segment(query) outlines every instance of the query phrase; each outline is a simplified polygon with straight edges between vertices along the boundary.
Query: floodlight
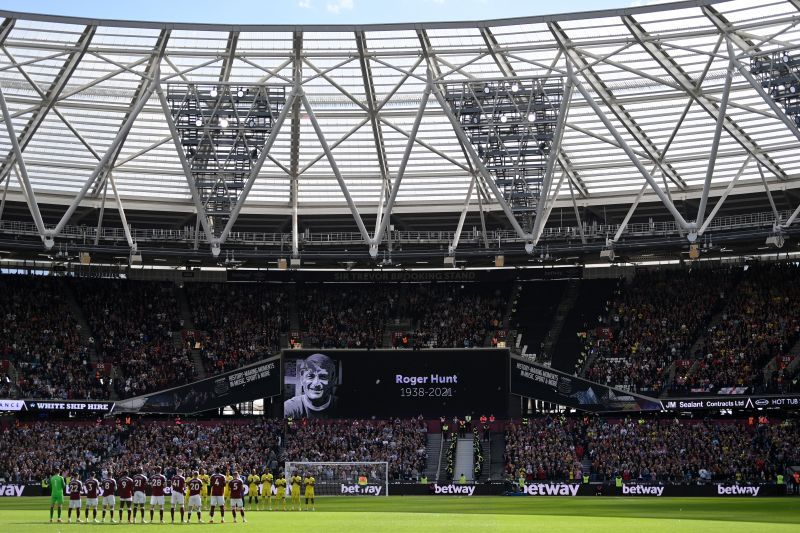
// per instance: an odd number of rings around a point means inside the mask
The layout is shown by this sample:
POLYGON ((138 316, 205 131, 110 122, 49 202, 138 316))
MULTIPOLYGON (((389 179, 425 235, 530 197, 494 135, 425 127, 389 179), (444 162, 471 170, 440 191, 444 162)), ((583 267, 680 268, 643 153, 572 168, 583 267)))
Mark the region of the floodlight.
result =
POLYGON ((536 118, 536 117, 535 113, 531 113, 527 116, 527 120, 530 122, 535 122, 536 118))
POLYGON ((217 97, 218 93, 217 89, 218 88, 214 87, 210 90, 210 96, 214 98, 217 97))
POLYGON ((202 127, 203 123, 202 118, 197 118, 195 121, 195 126, 198 127, 202 127))
POLYGON ((506 123, 508 121, 508 117, 504 114, 500 116, 500 122, 502 123, 506 123))
POLYGON ((518 92, 520 87, 519 88, 519 84, 515 82, 511 86, 511 91, 514 93, 518 92))
POLYGON ((229 127, 229 123, 227 119, 223 117, 219 119, 219 123, 220 127, 225 128, 229 127))

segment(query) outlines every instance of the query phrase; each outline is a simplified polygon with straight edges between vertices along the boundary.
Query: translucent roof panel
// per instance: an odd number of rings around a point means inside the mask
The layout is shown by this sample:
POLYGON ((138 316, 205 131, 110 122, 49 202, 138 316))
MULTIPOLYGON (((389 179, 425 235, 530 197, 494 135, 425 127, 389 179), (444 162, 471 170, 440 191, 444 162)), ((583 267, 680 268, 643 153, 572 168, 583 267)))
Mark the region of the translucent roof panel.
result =
MULTIPOLYGON (((800 55, 800 12, 791 0, 695 0, 600 12, 486 21, 355 26, 314 26, 224 25, 109 21, 0 12, 0 84, 11 120, 0 127, 0 183, 11 174, 8 190, 12 198, 22 199, 22 189, 12 170, 16 157, 9 138, 9 124, 19 140, 34 193, 68 203, 96 173, 84 202, 93 202, 111 174, 121 197, 143 202, 152 197, 154 210, 192 211, 192 182, 187 176, 158 92, 199 84, 250 84, 285 89, 289 108, 241 212, 245 213, 284 213, 294 202, 291 183, 296 180, 299 213, 328 209, 346 211, 346 199, 335 170, 358 208, 374 214, 386 187, 403 174, 396 201, 401 210, 460 211, 477 166, 436 96, 446 84, 535 77, 572 87, 560 142, 552 149, 554 184, 568 174, 558 192, 557 206, 570 205, 570 184, 581 203, 631 204, 646 180, 634 162, 683 199, 700 197, 708 175, 714 197, 736 178, 735 191, 761 184, 760 167, 768 184, 785 189, 800 187, 800 135, 761 93, 748 72, 752 56, 782 52, 800 55), (708 173, 722 99, 730 81, 730 98, 721 125, 715 165, 708 173), (433 91, 413 136, 415 121, 426 88, 433 91), (330 161, 323 144, 328 144, 334 161, 330 161), (108 164, 94 173, 101 158, 108 164)), ((490 194, 483 207, 499 211, 501 203, 490 194)))

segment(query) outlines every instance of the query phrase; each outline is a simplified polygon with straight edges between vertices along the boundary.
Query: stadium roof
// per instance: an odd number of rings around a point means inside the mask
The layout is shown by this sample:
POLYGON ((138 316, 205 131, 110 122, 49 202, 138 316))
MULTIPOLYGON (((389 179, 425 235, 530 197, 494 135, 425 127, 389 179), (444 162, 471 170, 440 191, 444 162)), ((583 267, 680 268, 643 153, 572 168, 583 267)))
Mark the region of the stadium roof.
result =
MULTIPOLYGON (((165 89, 171 83, 229 82, 235 84, 300 84, 358 212, 374 218, 399 172, 409 137, 415 137, 393 211, 398 216, 454 212, 453 222, 439 229, 452 231, 468 197, 470 217, 481 208, 502 221, 502 205, 479 175, 472 193, 474 166, 437 99, 430 97, 415 136, 412 131, 430 71, 434 84, 488 79, 557 76, 575 82, 552 172, 551 209, 614 205, 624 213, 631 204, 665 201, 666 205, 702 199, 706 187, 712 208, 715 197, 785 192, 800 187, 800 132, 747 76, 752 56, 800 48, 800 0, 696 0, 625 9, 489 21, 341 26, 212 25, 86 19, 0 11, 0 84, 23 155, 30 186, 14 163, 16 153, 4 121, 0 129, 0 181, 5 201, 55 206, 97 209, 107 201, 109 210, 148 212, 156 227, 158 216, 194 225, 195 202, 154 85, 155 77, 165 89), (130 132, 113 143, 130 116, 130 132), (144 96, 142 111, 136 116, 136 102, 144 96)), ((292 107, 241 209, 242 217, 290 218, 295 207, 299 218, 352 213, 305 106, 292 107)), ((694 214, 679 209, 678 230, 697 233, 701 225, 694 214)), ((538 242, 534 235, 518 239, 538 242)), ((789 216, 780 212, 779 225, 789 216)))

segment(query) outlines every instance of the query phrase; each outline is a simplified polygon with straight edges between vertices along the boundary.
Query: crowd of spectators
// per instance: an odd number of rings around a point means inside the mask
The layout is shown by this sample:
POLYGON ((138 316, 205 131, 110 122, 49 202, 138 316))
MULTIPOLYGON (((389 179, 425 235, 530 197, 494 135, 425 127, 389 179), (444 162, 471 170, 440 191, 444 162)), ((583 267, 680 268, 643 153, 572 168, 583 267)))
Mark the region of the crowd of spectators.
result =
MULTIPOLYGON (((480 347, 493 345, 492 341, 502 327, 505 314, 507 310, 510 287, 473 283, 439 283, 417 286, 407 294, 408 307, 414 330, 407 334, 413 347, 445 348, 480 347)), ((395 347, 399 347, 396 340, 395 347)))
POLYGON ((506 474, 516 481, 521 468, 527 480, 580 480, 582 476, 581 461, 591 464, 590 475, 592 481, 611 482, 619 476, 623 481, 687 483, 698 483, 714 481, 754 482, 775 480, 777 475, 800 459, 796 444, 800 438, 800 424, 794 421, 760 423, 755 420, 700 421, 686 420, 616 420, 600 418, 548 418, 529 420, 526 424, 510 423, 506 430, 506 474))
POLYGON ((527 481, 542 480, 580 480, 583 474, 581 463, 584 453, 583 443, 585 439, 586 423, 577 419, 555 419, 549 417, 529 420, 523 424, 509 423, 505 432, 506 445, 504 455, 507 476, 515 480, 519 479, 522 470, 525 474, 527 481))
POLYGON ((787 465, 800 458, 797 453, 796 443, 800 435, 800 426, 794 421, 784 423, 750 424, 746 421, 690 421, 666 420, 638 421, 630 419, 614 422, 598 419, 591 424, 587 431, 587 455, 592 463, 592 472, 596 480, 610 480, 619 474, 624 481, 667 482, 688 483, 708 481, 774 481, 777 474, 782 473, 787 465))
POLYGON ((658 395, 663 391, 668 380, 668 370, 673 362, 688 357, 693 343, 708 324, 711 317, 730 298, 736 275, 734 270, 723 268, 693 268, 686 270, 655 270, 638 272, 631 282, 621 282, 613 297, 606 305, 605 313, 599 317, 597 327, 585 335, 588 361, 593 361, 584 375, 591 380, 632 390, 645 391, 652 395, 658 395))
POLYGON ((18 397, 75 398, 103 398, 108 396, 108 384, 106 380, 95 379, 95 372, 91 365, 87 348, 81 341, 78 322, 72 314, 64 291, 63 280, 36 276, 1 276, 0 281, 0 360, 8 361, 3 390, 18 397), (13 365, 17 379, 13 381, 10 376, 13 365))
POLYGON ((698 355, 700 361, 694 371, 687 375, 686 387, 698 391, 715 391, 722 387, 746 387, 748 392, 770 388, 780 391, 790 376, 785 375, 780 367, 782 358, 787 355, 800 336, 800 267, 791 263, 773 263, 752 266, 742 273, 742 279, 722 313, 721 320, 708 329, 698 355), (772 376, 764 376, 764 367, 777 356, 776 369, 772 376))
POLYGON ((93 280, 76 279, 71 281, 78 299, 86 315, 93 336, 91 340, 101 361, 114 363, 118 378, 114 384, 118 394, 122 397, 134 396, 188 382, 197 377, 190 351, 182 345, 179 337, 173 338, 183 327, 174 285, 168 283, 124 280, 93 280))
POLYGON ((388 321, 398 315, 402 288, 397 284, 305 284, 298 287, 297 306, 302 338, 305 347, 331 348, 382 348, 385 329, 388 321))
POLYGON ((282 443, 282 421, 262 420, 257 422, 215 421, 176 424, 159 421, 141 422, 130 425, 108 422, 99 423, 79 422, 35 422, 8 428, 0 434, 3 444, 0 448, 0 477, 7 482, 37 482, 57 471, 78 472, 84 478, 91 472, 99 473, 110 468, 116 472, 131 472, 133 468, 143 466, 148 472, 152 467, 160 466, 171 472, 175 468, 191 469, 203 468, 209 471, 218 466, 224 469, 238 467, 240 472, 249 471, 254 468, 261 472, 267 467, 277 471, 282 443))
POLYGON ((209 374, 224 372, 256 361, 280 350, 281 346, 281 335, 289 330, 289 298, 283 286, 278 284, 228 284, 197 283, 186 285, 185 289, 195 328, 203 333, 199 337, 191 336, 191 348, 200 343, 204 364, 209 374))
POLYGON ((417 480, 425 471, 427 456, 426 446, 427 428, 425 421, 421 419, 398 419, 387 421, 365 420, 341 420, 337 421, 317 420, 294 421, 287 431, 285 455, 287 461, 315 461, 360 462, 383 461, 388 462, 389 480, 417 480))

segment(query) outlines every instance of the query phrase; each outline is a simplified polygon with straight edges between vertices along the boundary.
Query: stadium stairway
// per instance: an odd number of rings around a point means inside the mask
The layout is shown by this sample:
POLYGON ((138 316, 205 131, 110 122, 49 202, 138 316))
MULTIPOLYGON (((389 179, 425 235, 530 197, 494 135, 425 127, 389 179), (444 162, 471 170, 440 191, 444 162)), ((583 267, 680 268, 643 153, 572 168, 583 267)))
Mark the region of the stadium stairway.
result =
POLYGON ((94 343, 89 341, 93 334, 85 314, 77 299, 74 289, 70 283, 63 283, 61 286, 66 297, 66 302, 73 317, 77 322, 80 327, 79 332, 82 344, 86 346, 89 357, 90 363, 96 363, 100 362, 94 343))
POLYGON ((438 473, 440 465, 440 461, 442 456, 442 433, 437 433, 427 432, 426 447, 427 460, 425 474, 430 482, 434 482, 438 481, 438 473))
POLYGON ((527 346, 526 353, 540 355, 542 345, 553 320, 553 316, 566 286, 566 281, 532 281, 519 283, 515 295, 509 328, 517 330, 522 336, 520 346, 527 346))
MULTIPOLYGON (((505 435, 501 432, 495 432, 490 436, 489 449, 487 455, 490 459, 489 471, 490 479, 496 481, 504 479, 505 465, 504 455, 505 451, 505 435)), ((484 466, 484 472, 488 471, 484 466)))
POLYGON ((552 348, 552 368, 571 374, 575 373, 581 352, 584 348, 583 342, 576 334, 588 327, 594 327, 597 323, 597 316, 603 312, 607 301, 610 297, 618 283, 617 279, 598 279, 594 280, 581 280, 578 285, 578 295, 571 309, 566 316, 560 333, 552 348))
POLYGON ((474 478, 474 454, 473 439, 471 436, 467 438, 458 438, 455 457, 454 470, 454 482, 458 482, 462 473, 465 475, 467 482, 472 482, 474 478))
POLYGON ((548 360, 552 361, 554 355, 553 350, 554 345, 561 335, 564 325, 567 316, 575 304, 579 293, 579 285, 580 281, 576 279, 571 279, 561 296, 560 301, 554 312, 550 328, 544 340, 542 351, 542 355, 548 360))
POLYGON ((183 287, 176 287, 176 296, 179 306, 183 328, 187 330, 194 330, 195 328, 192 311, 186 294, 186 289, 183 287))

